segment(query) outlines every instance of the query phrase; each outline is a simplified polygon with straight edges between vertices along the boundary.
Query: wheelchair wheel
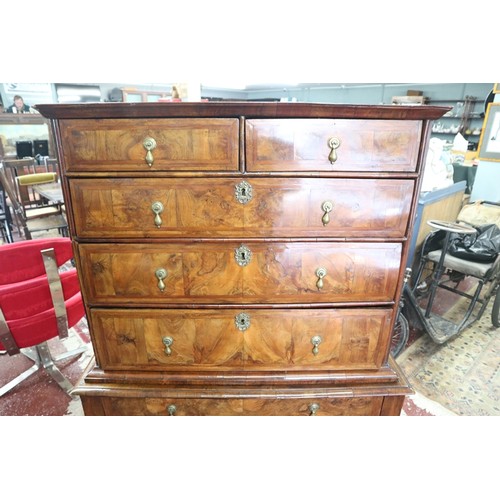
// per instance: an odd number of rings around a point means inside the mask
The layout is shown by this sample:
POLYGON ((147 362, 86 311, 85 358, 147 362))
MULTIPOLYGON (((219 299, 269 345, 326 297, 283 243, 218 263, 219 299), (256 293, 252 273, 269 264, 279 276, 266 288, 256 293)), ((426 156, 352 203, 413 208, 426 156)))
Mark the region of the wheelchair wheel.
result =
POLYGON ((391 355, 395 358, 400 354, 406 345, 409 335, 409 325, 407 320, 401 312, 399 312, 394 328, 391 341, 391 355))
POLYGON ((492 308, 491 319, 492 317, 492 323, 494 327, 499 328, 500 326, 500 286, 498 286, 494 302, 492 308))

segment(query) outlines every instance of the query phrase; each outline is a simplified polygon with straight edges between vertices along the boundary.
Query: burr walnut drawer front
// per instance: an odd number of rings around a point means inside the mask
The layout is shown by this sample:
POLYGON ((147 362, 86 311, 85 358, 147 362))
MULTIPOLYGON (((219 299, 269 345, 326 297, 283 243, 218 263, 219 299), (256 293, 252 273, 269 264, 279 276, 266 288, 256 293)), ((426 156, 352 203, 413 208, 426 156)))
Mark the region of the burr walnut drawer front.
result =
POLYGON ((95 120, 75 119, 61 120, 59 124, 63 148, 63 155, 66 171, 70 172, 79 171, 184 171, 188 170, 225 171, 237 171, 239 167, 239 123, 237 118, 187 118, 183 119, 117 119, 95 120))
POLYGON ((248 172, 265 171, 416 171, 421 133, 421 121, 387 120, 326 119, 251 119, 246 121, 246 161, 248 172))
POLYGON ((160 370, 185 372, 189 370, 297 370, 318 369, 335 370, 358 369, 378 369, 382 364, 390 337, 391 308, 317 309, 304 310, 296 309, 255 309, 251 310, 223 309, 184 310, 180 309, 159 310, 155 309, 108 309, 92 308, 91 315, 95 343, 98 351, 101 368, 112 370, 160 370))
POLYGON ((231 397, 218 397, 214 396, 201 398, 190 397, 156 398, 137 398, 119 397, 99 398, 100 401, 93 401, 94 406, 99 406, 99 414, 115 416, 255 416, 366 416, 381 415, 384 396, 362 397, 352 397, 346 396, 330 397, 322 395, 309 397, 256 397, 243 398, 235 396, 231 397))
POLYGON ((401 257, 401 243, 337 243, 315 242, 306 243, 218 242, 187 242, 183 243, 119 244, 78 244, 77 248, 84 286, 83 292, 87 303, 94 305, 117 304, 139 304, 225 303, 275 303, 390 302, 394 300, 401 257))
POLYGON ((250 178, 233 177, 222 179, 178 178, 146 179, 70 179, 70 188, 77 236, 84 238, 193 237, 308 237, 403 237, 406 231, 414 184, 414 180, 380 179, 348 179, 250 178))

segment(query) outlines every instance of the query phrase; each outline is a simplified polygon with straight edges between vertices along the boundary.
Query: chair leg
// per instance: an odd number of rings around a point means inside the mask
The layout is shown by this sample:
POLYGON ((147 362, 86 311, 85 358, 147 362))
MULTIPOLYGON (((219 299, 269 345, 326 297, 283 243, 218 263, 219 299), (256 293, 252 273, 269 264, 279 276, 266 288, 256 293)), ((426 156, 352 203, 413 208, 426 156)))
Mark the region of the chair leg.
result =
POLYGON ((73 385, 69 381, 60 371, 56 366, 46 342, 37 345, 36 350, 40 358, 42 365, 53 379, 54 379, 63 390, 68 393, 73 389, 73 385))
POLYGON ((34 365, 11 381, 0 388, 0 397, 5 394, 40 369, 44 368, 47 372, 68 395, 73 390, 73 386, 57 367, 54 362, 85 352, 89 348, 86 345, 64 353, 56 357, 53 357, 46 341, 34 347, 23 349, 21 353, 34 362, 34 365))
POLYGON ((30 376, 36 372, 42 366, 40 358, 35 353, 28 356, 26 356, 35 361, 35 364, 27 370, 0 388, 0 397, 4 395, 16 386, 25 380, 30 376))
POLYGON ((77 348, 67 352, 65 352, 57 356, 53 357, 53 360, 56 361, 56 362, 88 351, 88 347, 89 346, 85 345, 84 346, 77 348))

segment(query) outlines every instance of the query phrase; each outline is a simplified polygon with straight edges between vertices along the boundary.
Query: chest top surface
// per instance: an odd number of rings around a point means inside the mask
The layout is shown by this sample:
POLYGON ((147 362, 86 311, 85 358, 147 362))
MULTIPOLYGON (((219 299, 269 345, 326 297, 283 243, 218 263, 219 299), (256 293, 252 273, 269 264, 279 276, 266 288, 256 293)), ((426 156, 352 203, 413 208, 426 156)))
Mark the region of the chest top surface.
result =
POLYGON ((420 120, 433 120, 439 118, 451 108, 441 106, 357 105, 310 103, 280 103, 258 102, 205 102, 201 103, 110 103, 64 104, 40 104, 35 107, 43 116, 53 119, 61 119, 84 118, 92 119, 111 118, 215 117, 280 118, 348 118, 371 119, 420 120))

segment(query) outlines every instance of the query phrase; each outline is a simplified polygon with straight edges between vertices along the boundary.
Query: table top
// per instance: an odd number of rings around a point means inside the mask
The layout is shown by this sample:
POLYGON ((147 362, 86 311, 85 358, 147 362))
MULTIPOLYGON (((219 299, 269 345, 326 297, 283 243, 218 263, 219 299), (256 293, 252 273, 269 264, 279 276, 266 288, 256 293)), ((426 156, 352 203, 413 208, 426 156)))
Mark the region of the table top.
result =
POLYGON ((435 220, 430 220, 426 223, 434 228, 446 231, 451 233, 452 232, 460 234, 470 234, 477 233, 476 229, 470 226, 463 223, 456 223, 447 221, 435 220))
POLYGON ((56 182, 51 182, 53 183, 48 183, 36 185, 32 186, 33 190, 35 191, 52 203, 64 203, 62 188, 60 183, 56 182))

